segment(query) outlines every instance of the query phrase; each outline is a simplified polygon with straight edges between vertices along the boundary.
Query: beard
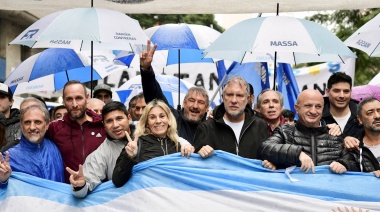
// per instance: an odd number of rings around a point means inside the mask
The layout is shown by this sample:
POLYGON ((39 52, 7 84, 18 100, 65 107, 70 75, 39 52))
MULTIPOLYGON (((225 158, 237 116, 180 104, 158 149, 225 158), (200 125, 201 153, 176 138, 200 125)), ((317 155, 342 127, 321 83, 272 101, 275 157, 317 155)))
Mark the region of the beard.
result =
POLYGON ((74 120, 82 119, 85 115, 86 110, 81 109, 79 114, 75 115, 71 112, 73 111, 69 111, 69 116, 74 120))
POLYGON ((227 108, 225 108, 227 114, 228 113, 231 117, 235 118, 239 118, 244 112, 244 108, 243 108, 240 110, 236 111, 232 111, 227 108))
POLYGON ((198 112, 199 114, 199 116, 195 117, 190 116, 189 113, 190 112, 186 112, 184 111, 183 113, 183 117, 185 121, 190 123, 193 124, 198 124, 202 122, 203 115, 202 117, 199 110, 188 109, 192 112, 198 112))

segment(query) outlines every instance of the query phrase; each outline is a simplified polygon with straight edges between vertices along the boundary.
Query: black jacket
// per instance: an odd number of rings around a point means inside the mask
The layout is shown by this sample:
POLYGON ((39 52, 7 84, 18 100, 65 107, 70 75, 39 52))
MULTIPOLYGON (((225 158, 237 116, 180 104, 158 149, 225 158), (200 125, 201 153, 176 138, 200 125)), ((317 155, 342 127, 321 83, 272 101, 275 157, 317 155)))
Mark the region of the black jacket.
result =
POLYGON ((168 139, 164 139, 158 138, 153 135, 147 135, 139 137, 138 144, 139 148, 138 153, 135 158, 131 159, 127 154, 125 148, 122 149, 121 153, 116 162, 112 177, 112 180, 116 187, 121 187, 130 179, 132 172, 133 167, 138 163, 157 157, 174 153, 178 152, 181 148, 179 142, 177 147, 174 142, 168 139))
MULTIPOLYGON (((356 138, 360 138, 359 137, 363 129, 356 117, 357 117, 357 101, 352 99, 349 103, 349 107, 351 112, 351 115, 345 126, 345 129, 341 129, 342 131, 342 137, 351 136, 356 138)), ((331 114, 330 111, 330 104, 329 99, 328 97, 324 97, 324 107, 323 111, 322 118, 326 123, 326 124, 330 124, 334 123, 338 124, 331 114)))
MULTIPOLYGON (((144 97, 147 104, 154 99, 158 99, 162 100, 170 107, 171 111, 175 117, 177 122, 177 131, 179 136, 189 141, 192 146, 194 143, 194 135, 199 124, 200 123, 194 123, 186 121, 183 116, 183 109, 179 111, 173 108, 168 102, 166 98, 163 93, 159 84, 155 78, 155 75, 152 68, 148 71, 141 70, 141 75, 142 85, 144 93, 144 97)), ((206 117, 206 113, 202 120, 203 122, 206 117)))
POLYGON ((364 146, 363 138, 364 136, 364 131, 363 131, 358 139, 359 139, 360 143, 359 148, 360 146, 362 153, 361 151, 361 154, 359 150, 353 150, 352 153, 354 154, 355 158, 359 165, 360 161, 360 155, 362 158, 360 169, 363 172, 370 172, 378 170, 380 170, 380 166, 379 162, 376 158, 372 153, 371 150, 364 146))
POLYGON ((14 108, 16 109, 10 109, 10 114, 9 118, 6 119, 6 143, 7 143, 5 147, 3 147, 7 149, 1 149, 4 151, 9 148, 19 143, 21 137, 21 133, 20 118, 21 117, 19 109, 14 108))
POLYGON ((196 131, 194 143, 195 152, 198 152, 203 146, 207 145, 211 146, 215 150, 221 150, 247 158, 258 159, 258 149, 260 146, 269 136, 265 120, 253 115, 253 111, 247 106, 244 111, 245 115, 245 120, 241 132, 239 142, 236 139, 233 129, 224 122, 223 118, 225 111, 224 103, 223 103, 214 109, 214 118, 201 123, 196 131))
POLYGON ((310 128, 305 126, 298 122, 294 125, 283 124, 275 129, 271 137, 270 137, 264 142, 260 148, 260 156, 262 160, 267 160, 277 165, 283 165, 288 166, 295 165, 300 166, 301 164, 299 157, 301 151, 305 153, 312 158, 314 165, 318 166, 321 165, 328 165, 335 160, 345 166, 348 171, 358 171, 358 166, 353 156, 348 151, 344 149, 344 144, 341 137, 332 136, 328 134, 328 129, 322 120, 322 126, 317 128, 310 128))

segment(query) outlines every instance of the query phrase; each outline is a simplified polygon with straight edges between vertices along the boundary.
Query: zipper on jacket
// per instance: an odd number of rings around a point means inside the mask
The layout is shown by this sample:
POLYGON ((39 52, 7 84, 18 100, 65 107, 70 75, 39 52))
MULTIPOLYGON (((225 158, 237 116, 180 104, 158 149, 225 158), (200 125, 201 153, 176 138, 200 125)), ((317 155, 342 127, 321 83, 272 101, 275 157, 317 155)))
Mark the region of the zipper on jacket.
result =
POLYGON ((317 166, 317 162, 316 153, 317 155, 316 150, 315 137, 314 133, 311 137, 311 152, 312 160, 314 164, 314 166, 317 166))
POLYGON ((81 128, 82 140, 82 163, 86 162, 85 161, 85 157, 84 146, 84 129, 82 125, 79 127, 81 128))
POLYGON ((165 139, 166 153, 165 150, 163 147, 163 139, 162 138, 158 138, 159 142, 160 140, 161 146, 162 151, 163 149, 163 154, 166 155, 167 153, 167 143, 165 139))

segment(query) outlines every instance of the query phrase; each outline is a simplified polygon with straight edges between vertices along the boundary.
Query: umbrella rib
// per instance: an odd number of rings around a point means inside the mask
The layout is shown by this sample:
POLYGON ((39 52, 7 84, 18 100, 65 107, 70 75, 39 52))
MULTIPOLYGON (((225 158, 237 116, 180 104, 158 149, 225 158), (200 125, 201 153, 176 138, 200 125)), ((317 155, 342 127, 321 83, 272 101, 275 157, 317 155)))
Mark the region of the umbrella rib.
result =
POLYGON ((375 50, 376 50, 380 43, 378 43, 369 56, 371 57, 375 50))
POLYGON ((294 64, 297 65, 296 62, 295 55, 294 51, 293 54, 294 64))
POLYGON ((344 61, 339 54, 338 55, 338 56, 341 60, 344 65, 345 63, 344 61))
POLYGON ((244 59, 247 52, 245 51, 243 56, 240 62, 240 66, 242 64, 244 59))
POLYGON ((83 44, 83 40, 82 39, 80 47, 80 51, 82 51, 83 44))

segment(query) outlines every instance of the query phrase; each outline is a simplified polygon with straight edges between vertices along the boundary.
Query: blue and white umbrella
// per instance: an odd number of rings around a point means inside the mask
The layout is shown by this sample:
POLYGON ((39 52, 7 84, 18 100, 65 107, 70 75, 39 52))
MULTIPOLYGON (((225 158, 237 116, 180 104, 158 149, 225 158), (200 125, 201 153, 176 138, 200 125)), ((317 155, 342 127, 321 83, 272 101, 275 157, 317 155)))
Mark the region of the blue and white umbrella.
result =
MULTIPOLYGON (((158 73, 167 73, 172 72, 174 68, 177 75, 181 75, 181 71, 187 70, 191 70, 195 71, 194 68, 205 69, 205 67, 200 66, 194 66, 194 64, 213 64, 216 71, 216 67, 213 60, 209 58, 203 58, 203 54, 202 51, 210 45, 215 39, 219 37, 221 33, 209 27, 201 25, 191 24, 167 24, 165 25, 157 26, 146 29, 145 32, 153 43, 158 45, 152 62, 152 67, 158 73)), ((133 58, 133 54, 128 56, 129 52, 122 52, 118 57, 123 63, 134 67, 139 67, 139 65, 130 65, 134 61, 139 62, 137 57, 133 58)), ((206 65, 208 70, 210 66, 206 65)))
POLYGON ((63 10, 48 15, 35 22, 14 39, 10 44, 16 44, 25 45, 34 48, 69 48, 78 50, 91 50, 91 41, 93 41, 93 49, 124 50, 134 50, 141 48, 146 42, 148 38, 137 21, 122 13, 114 10, 94 8, 75 8, 73 9, 63 10))
MULTIPOLYGON (((13 70, 5 82, 16 94, 27 93, 33 93, 37 91, 54 91, 62 89, 65 83, 70 80, 77 80, 83 82, 91 81, 91 59, 88 51, 78 53, 71 49, 55 48, 51 48, 43 51, 28 58, 13 70)), ((125 66, 117 65, 113 63, 114 54, 110 51, 104 50, 95 50, 93 58, 93 80, 101 79, 111 74, 125 69, 125 66)))
MULTIPOLYGON (((173 98, 178 95, 179 92, 180 96, 180 101, 183 101, 185 95, 189 88, 195 86, 190 83, 180 79, 180 86, 178 86, 178 78, 173 76, 156 74, 156 79, 160 85, 163 92, 168 102, 172 106, 179 105, 178 98, 173 98), (178 87, 181 88, 178 93, 178 87)), ((120 102, 126 103, 130 102, 127 100, 131 99, 132 95, 136 95, 137 93, 142 92, 141 74, 130 79, 117 89, 116 92, 119 96, 120 102)))

